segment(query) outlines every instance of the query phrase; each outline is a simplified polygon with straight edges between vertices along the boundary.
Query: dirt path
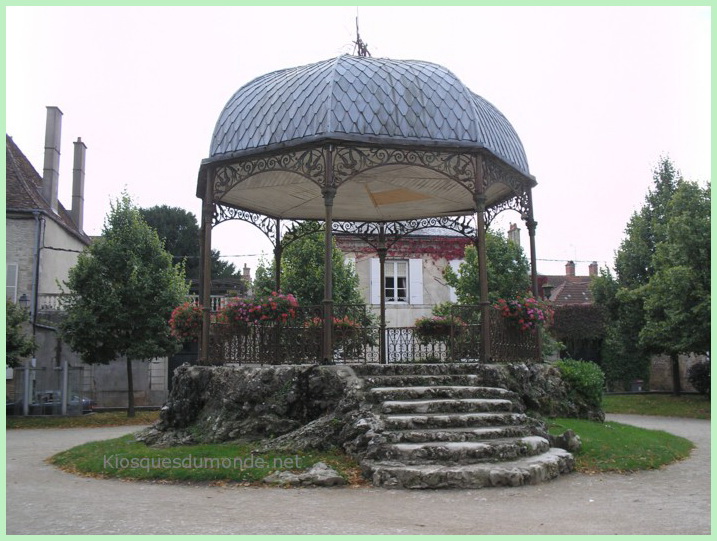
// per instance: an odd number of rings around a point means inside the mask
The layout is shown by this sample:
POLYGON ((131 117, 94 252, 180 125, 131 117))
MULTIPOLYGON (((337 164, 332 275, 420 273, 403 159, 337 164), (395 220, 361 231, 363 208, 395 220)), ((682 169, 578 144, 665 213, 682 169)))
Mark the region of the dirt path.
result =
POLYGON ((349 489, 283 489, 168 485, 81 478, 55 469, 43 461, 50 455, 83 442, 112 438, 138 429, 134 427, 52 430, 8 430, 6 440, 7 534, 457 534, 710 534, 710 421, 615 415, 608 419, 644 427, 664 430, 691 439, 697 446, 689 459, 660 470, 627 475, 568 475, 549 483, 527 487, 472 490, 422 491, 393 491, 371 488, 349 489))

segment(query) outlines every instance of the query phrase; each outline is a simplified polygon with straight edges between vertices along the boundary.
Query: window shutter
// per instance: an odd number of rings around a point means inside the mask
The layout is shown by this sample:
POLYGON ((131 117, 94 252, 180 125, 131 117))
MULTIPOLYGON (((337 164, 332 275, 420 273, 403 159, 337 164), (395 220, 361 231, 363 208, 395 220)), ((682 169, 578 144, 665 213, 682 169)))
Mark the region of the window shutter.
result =
POLYGON ((410 304, 423 304, 423 260, 419 258, 420 259, 409 259, 409 300, 410 304))
MULTIPOLYGON (((460 265, 464 260, 456 259, 458 260, 449 260, 449 264, 452 270, 457 274, 459 273, 459 269, 460 265)), ((449 298, 450 302, 457 302, 457 296, 455 288, 451 286, 447 286, 449 287, 449 298)))
POLYGON ((380 278, 380 273, 379 258, 372 258, 370 261, 370 304, 376 305, 380 304, 380 293, 381 289, 380 278))

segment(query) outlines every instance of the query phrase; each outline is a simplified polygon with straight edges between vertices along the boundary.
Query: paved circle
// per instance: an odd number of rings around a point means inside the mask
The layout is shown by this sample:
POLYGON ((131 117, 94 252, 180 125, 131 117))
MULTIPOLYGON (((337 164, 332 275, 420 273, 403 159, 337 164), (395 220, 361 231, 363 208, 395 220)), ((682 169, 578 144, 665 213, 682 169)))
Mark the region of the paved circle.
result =
POLYGON ((574 473, 542 485, 474 490, 413 491, 369 488, 293 489, 193 486, 82 478, 60 471, 44 462, 45 458, 59 451, 87 441, 109 439, 137 429, 129 427, 51 430, 7 430, 6 435, 6 534, 476 534, 710 534, 710 421, 619 415, 609 415, 608 419, 653 429, 661 429, 690 439, 697 445, 690 458, 659 470, 626 475, 614 474, 586 475, 574 473))

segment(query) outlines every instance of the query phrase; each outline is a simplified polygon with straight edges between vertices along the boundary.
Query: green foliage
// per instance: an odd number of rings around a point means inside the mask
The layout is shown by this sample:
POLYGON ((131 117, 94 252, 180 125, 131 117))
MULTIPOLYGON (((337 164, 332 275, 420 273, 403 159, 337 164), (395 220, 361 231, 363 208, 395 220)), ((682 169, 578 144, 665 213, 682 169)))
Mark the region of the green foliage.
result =
POLYGON ((551 331, 558 339, 563 341, 572 340, 591 340, 604 338, 606 329, 606 311, 602 306, 594 304, 574 304, 554 307, 553 323, 551 327, 551 331))
POLYGON ((711 317, 710 296, 710 201, 709 186, 703 189, 696 184, 682 181, 678 185, 668 205, 660 229, 663 239, 657 246, 653 260, 655 271, 641 291, 644 299, 645 323, 639 334, 641 346, 650 352, 674 354, 700 352, 710 350, 710 321, 711 317))
POLYGON ((348 479, 359 479, 358 464, 345 454, 334 450, 319 452, 277 453, 255 453, 256 444, 209 444, 187 445, 162 448, 153 448, 135 440, 134 435, 126 435, 119 438, 82 444, 57 454, 49 459, 50 463, 62 469, 78 474, 111 478, 155 480, 186 482, 230 481, 248 483, 260 482, 271 471, 294 471, 307 469, 319 462, 324 462, 348 479), (203 468, 195 464, 206 464, 203 468))
MULTIPOLYGON (((164 205, 154 206, 154 207, 139 209, 140 214, 149 225, 156 230, 160 238, 164 243, 164 247, 173 257, 175 262, 185 262, 185 273, 188 279, 199 280, 200 256, 200 247, 199 243, 200 229, 194 214, 181 208, 164 205)), ((220 259, 221 255, 218 250, 212 250, 211 257, 212 279, 233 278, 240 278, 241 274, 233 264, 220 259)), ((246 292, 246 286, 240 281, 238 285, 242 293, 246 292)))
POLYGON ((653 173, 653 187, 649 190, 642 208, 639 212, 634 213, 626 228, 626 236, 616 254, 615 267, 620 287, 635 288, 646 284, 655 271, 653 259, 658 245, 665 237, 665 232, 660 225, 664 223, 667 212, 667 207, 681 177, 669 158, 662 157, 653 173))
POLYGON ((688 380, 698 393, 705 395, 710 396, 711 386, 711 368, 710 361, 702 361, 697 363, 696 363, 689 368, 687 375, 688 380))
MULTIPOLYGON (((530 289, 530 265, 521 247, 515 243, 508 241, 504 236, 488 231, 486 237, 487 272, 489 287, 489 301, 494 302, 501 298, 515 298, 523 294, 530 289)), ((458 273, 448 266, 444 273, 447 284, 456 289, 458 303, 466 305, 478 305, 480 300, 479 268, 477 251, 475 246, 466 246, 464 262, 459 266, 458 273)))
POLYGON ((582 448, 576 456, 576 471, 585 473, 606 472, 628 472, 655 469, 687 457, 694 446, 689 440, 662 431, 645 429, 614 422, 603 423, 574 419, 553 419, 548 432, 557 435, 568 429, 572 429, 582 440, 582 448))
POLYGON ((701 419, 711 419, 710 401, 701 396, 689 395, 682 395, 678 396, 665 394, 649 393, 641 393, 637 394, 608 394, 603 397, 603 410, 607 413, 644 415, 701 419))
POLYGON ((21 365, 22 359, 33 354, 37 346, 33 337, 26 334, 23 325, 29 321, 29 313, 22 307, 7 298, 6 303, 6 365, 10 367, 16 367, 21 365))
POLYGON ((572 359, 564 359, 555 363, 560 371, 562 379, 567 385, 569 389, 569 396, 581 397, 590 405, 600 408, 605 379, 604 373, 597 364, 587 361, 580 361, 572 359))
MULTIPOLYGON (((281 291, 292 293, 302 306, 320 305, 324 298, 324 233, 320 231, 299 237, 283 249, 281 271, 281 291)), ((364 303, 360 293, 358 277, 352 265, 345 261, 342 253, 334 242, 332 246, 333 284, 333 302, 338 305, 359 305, 364 303)), ((255 275, 254 290, 255 295, 268 295, 276 289, 274 264, 261 261, 255 275)))
POLYGON ((6 418, 6 429, 13 429, 69 428, 86 428, 116 426, 148 425, 159 421, 159 411, 138 411, 135 417, 127 417, 125 412, 94 412, 88 415, 76 416, 57 416, 53 415, 31 416, 11 416, 6 418))
POLYGON ((123 194, 122 198, 116 201, 106 219, 101 238, 92 244, 78 257, 77 264, 70 270, 63 302, 67 318, 61 323, 61 331, 64 338, 86 363, 107 363, 124 355, 129 359, 146 360, 173 353, 177 347, 177 341, 171 334, 168 321, 174 308, 185 300, 188 291, 182 266, 173 264, 171 255, 165 251, 157 234, 143 219, 127 194, 123 194))
POLYGON ((615 256, 616 280, 608 272, 595 279, 592 288, 596 302, 606 310, 609 319, 603 344, 602 363, 609 381, 628 385, 630 380, 637 378, 647 379, 649 355, 655 353, 671 354, 708 351, 710 334, 710 190, 683 180, 669 159, 662 157, 653 175, 653 184, 640 211, 633 215, 626 227, 626 236, 615 256))

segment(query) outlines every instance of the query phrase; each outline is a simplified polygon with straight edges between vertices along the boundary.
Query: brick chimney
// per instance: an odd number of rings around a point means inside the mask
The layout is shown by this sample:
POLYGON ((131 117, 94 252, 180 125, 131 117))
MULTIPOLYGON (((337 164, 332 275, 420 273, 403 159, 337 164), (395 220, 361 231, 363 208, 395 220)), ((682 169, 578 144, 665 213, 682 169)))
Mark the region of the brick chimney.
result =
POLYGON ((245 263, 242 270, 242 276, 243 280, 247 282, 251 282, 251 277, 250 268, 248 267, 246 263, 245 263))
POLYGON ((592 277, 596 277, 598 274, 598 264, 595 260, 589 266, 589 276, 592 277))
POLYGON ((71 217, 77 228, 81 233, 83 230, 84 198, 85 166, 86 145, 82 142, 79 136, 77 141, 73 143, 74 147, 73 182, 72 196, 71 217))
POLYGON ((566 272, 566 276, 570 277, 574 277, 575 275, 575 265, 574 261, 568 261, 565 266, 566 272))
POLYGON ((49 205, 53 212, 58 213, 58 194, 59 172, 60 149, 61 143, 61 130, 62 112, 56 106, 47 106, 47 112, 43 176, 42 185, 42 195, 49 205))

